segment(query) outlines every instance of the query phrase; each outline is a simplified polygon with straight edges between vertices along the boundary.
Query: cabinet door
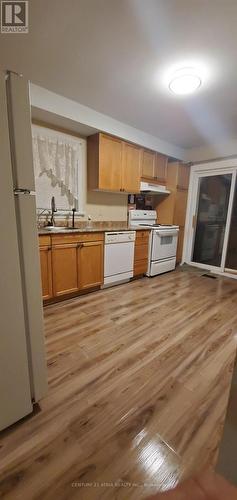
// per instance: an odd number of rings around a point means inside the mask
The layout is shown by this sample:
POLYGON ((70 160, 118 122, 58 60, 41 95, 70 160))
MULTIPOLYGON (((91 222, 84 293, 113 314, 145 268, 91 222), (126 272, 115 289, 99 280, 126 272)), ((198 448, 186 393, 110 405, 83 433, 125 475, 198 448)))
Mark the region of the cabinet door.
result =
POLYGON ((178 171, 178 175, 177 188, 181 189, 188 190, 189 183, 190 167, 189 165, 181 164, 179 164, 178 171))
POLYGON ((170 192, 172 193, 165 197, 158 197, 159 203, 156 208, 157 212, 157 215, 158 223, 163 224, 174 224, 174 218, 176 199, 176 193, 174 192, 170 192))
POLYGON ((184 226, 185 224, 186 213, 187 201, 187 191, 181 191, 180 190, 176 192, 175 207, 174 212, 173 223, 176 224, 180 226, 184 226))
POLYGON ((131 193, 140 193, 141 164, 141 159, 142 149, 138 146, 128 143, 123 143, 122 168, 122 188, 124 192, 131 193))
POLYGON ((154 176, 161 184, 166 184, 167 178, 167 158, 166 156, 159 153, 156 153, 155 161, 155 165, 154 176))
POLYGON ((122 140, 102 134, 100 134, 99 147, 99 189, 113 191, 120 191, 122 187, 122 140))
POLYGON ((146 243, 142 244, 135 244, 135 248, 134 259, 135 262, 142 260, 148 259, 148 244, 146 243))
POLYGON ((43 300, 49 299, 53 297, 52 288, 52 255, 51 248, 50 246, 46 246, 44 247, 40 247, 40 258, 41 270, 42 292, 43 300))
POLYGON ((134 276, 138 276, 139 275, 144 274, 147 272, 148 262, 148 249, 149 235, 149 231, 137 231, 136 234, 135 248, 134 255, 134 276))
POLYGON ((71 243, 69 244, 59 244, 52 247, 52 255, 53 277, 53 286, 54 296, 59 296, 70 293, 78 291, 79 288, 78 283, 78 243, 71 243))
POLYGON ((144 149, 142 153, 142 157, 141 176, 144 178, 152 179, 154 178, 155 170, 155 159, 156 155, 155 152, 147 150, 144 149))
POLYGON ((81 244, 78 253, 78 257, 79 265, 78 263, 79 271, 79 289, 85 289, 98 286, 102 284, 103 282, 103 241, 93 241, 91 242, 86 242, 81 244))

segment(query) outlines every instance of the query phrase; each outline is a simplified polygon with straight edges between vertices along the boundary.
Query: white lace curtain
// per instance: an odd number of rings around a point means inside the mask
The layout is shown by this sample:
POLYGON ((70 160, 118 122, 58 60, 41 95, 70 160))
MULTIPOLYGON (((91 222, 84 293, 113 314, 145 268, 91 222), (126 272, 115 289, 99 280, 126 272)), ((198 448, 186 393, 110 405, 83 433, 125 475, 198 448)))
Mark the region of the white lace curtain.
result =
POLYGON ((74 144, 68 140, 55 135, 49 136, 48 135, 33 129, 33 151, 35 175, 39 177, 45 174, 50 177, 53 185, 58 185, 76 200, 78 199, 78 193, 79 149, 80 145, 74 144))

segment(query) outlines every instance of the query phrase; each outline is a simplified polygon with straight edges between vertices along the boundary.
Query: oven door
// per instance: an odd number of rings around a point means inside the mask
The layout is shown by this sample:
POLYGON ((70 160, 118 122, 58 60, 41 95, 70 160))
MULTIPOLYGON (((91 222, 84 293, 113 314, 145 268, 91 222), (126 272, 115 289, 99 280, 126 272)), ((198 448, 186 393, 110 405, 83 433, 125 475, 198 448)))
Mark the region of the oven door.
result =
POLYGON ((167 229, 163 230, 158 228, 157 230, 153 230, 152 243, 151 256, 151 260, 154 261, 170 258, 176 256, 177 245, 178 235, 178 229, 167 229))

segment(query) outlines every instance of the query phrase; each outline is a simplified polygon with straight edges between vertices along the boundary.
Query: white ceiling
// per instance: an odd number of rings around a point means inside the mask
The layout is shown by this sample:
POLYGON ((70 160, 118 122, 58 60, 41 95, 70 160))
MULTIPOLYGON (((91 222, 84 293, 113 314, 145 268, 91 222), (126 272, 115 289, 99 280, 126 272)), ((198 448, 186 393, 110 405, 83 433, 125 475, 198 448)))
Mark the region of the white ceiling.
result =
POLYGON ((182 148, 201 148, 222 142, 233 141, 237 135, 237 0, 49 0, 30 0, 29 5, 30 34, 0 34, 1 67, 21 72, 36 84, 62 95, 182 148), (164 84, 165 74, 177 63, 202 65, 206 74, 202 87, 196 94, 180 98, 176 97, 169 92, 164 84))

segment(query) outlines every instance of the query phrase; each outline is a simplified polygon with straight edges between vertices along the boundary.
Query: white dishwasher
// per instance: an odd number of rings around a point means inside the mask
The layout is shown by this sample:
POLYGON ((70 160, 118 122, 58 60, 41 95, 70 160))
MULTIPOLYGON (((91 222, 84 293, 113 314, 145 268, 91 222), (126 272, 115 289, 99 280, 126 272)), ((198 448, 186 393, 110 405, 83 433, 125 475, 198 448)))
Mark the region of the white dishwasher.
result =
POLYGON ((105 235, 104 269, 104 287, 127 281, 133 277, 134 251, 136 231, 119 231, 117 232, 106 232, 105 235))

